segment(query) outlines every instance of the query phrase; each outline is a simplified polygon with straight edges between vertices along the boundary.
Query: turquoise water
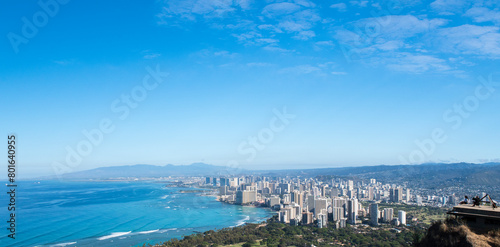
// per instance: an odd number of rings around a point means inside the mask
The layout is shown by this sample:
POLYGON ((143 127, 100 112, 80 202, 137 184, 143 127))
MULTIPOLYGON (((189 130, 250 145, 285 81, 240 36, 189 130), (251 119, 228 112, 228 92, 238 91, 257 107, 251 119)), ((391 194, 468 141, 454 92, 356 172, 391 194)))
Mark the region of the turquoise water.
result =
POLYGON ((17 194, 16 221, 16 240, 7 238, 8 232, 6 228, 8 217, 7 206, 8 202, 4 192, 0 199, 0 223, 1 229, 0 246, 139 246, 145 243, 158 243, 162 241, 212 229, 236 226, 249 222, 261 222, 269 217, 274 213, 265 209, 224 204, 217 201, 211 196, 202 196, 196 193, 179 193, 183 188, 166 188, 165 183, 149 182, 72 182, 46 181, 32 182, 24 181, 18 183, 17 194))

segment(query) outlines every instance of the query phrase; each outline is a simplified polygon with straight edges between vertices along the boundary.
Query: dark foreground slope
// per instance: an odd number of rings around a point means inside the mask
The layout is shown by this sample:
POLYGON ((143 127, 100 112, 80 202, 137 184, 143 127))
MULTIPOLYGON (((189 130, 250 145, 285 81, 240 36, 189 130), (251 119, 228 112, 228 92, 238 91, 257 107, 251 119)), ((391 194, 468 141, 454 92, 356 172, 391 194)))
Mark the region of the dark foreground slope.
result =
POLYGON ((422 247, 493 247, 500 247, 500 230, 491 231, 486 233, 475 233, 465 225, 460 224, 453 220, 448 220, 445 222, 436 222, 429 228, 426 236, 415 246, 422 247))

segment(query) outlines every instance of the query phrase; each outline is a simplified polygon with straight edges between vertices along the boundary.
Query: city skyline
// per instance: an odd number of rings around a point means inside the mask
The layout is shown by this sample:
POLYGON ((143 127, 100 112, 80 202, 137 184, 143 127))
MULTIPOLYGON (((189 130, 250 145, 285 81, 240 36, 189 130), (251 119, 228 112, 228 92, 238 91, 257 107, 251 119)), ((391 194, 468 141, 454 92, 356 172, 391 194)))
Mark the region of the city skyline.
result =
POLYGON ((0 102, 5 119, 0 125, 5 134, 16 134, 18 141, 19 176, 53 175, 59 167, 65 167, 65 172, 88 170, 96 167, 141 164, 163 165, 167 164, 184 165, 199 162, 221 166, 236 166, 246 169, 298 169, 347 166, 414 164, 430 162, 475 162, 499 161, 498 151, 500 136, 497 109, 500 105, 498 60, 500 56, 499 5, 493 2, 455 1, 403 1, 378 3, 371 1, 332 2, 306 1, 152 1, 114 4, 95 1, 48 1, 27 3, 11 1, 8 8, 2 8, 1 46, 0 89, 3 93, 0 102))

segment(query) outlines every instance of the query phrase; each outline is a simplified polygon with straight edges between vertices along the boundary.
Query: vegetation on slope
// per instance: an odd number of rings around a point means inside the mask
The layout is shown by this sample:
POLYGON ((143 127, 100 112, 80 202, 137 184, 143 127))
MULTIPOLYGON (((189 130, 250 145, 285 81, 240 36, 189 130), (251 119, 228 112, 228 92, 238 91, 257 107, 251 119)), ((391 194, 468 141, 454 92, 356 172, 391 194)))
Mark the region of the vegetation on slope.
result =
POLYGON ((440 221, 433 224, 429 229, 425 237, 415 245, 419 247, 434 247, 432 246, 441 247, 496 247, 500 246, 500 229, 481 234, 471 231, 471 229, 465 225, 455 220, 449 219, 445 221, 440 221))
MULTIPOLYGON (((399 233, 390 230, 390 228, 375 228, 359 226, 354 227, 350 226, 339 229, 335 229, 330 225, 326 228, 318 228, 314 226, 291 226, 276 222, 276 218, 271 218, 266 224, 248 224, 243 226, 232 228, 228 228, 216 231, 209 231, 184 237, 183 240, 173 239, 156 246, 168 247, 189 246, 221 246, 242 243, 250 243, 246 246, 250 246, 257 241, 262 246, 272 247, 291 246, 322 246, 342 245, 345 246, 385 246, 389 247, 396 246, 411 246, 415 243, 416 235, 414 231, 404 230, 399 233)), ((423 231, 419 233, 423 236, 423 231)))

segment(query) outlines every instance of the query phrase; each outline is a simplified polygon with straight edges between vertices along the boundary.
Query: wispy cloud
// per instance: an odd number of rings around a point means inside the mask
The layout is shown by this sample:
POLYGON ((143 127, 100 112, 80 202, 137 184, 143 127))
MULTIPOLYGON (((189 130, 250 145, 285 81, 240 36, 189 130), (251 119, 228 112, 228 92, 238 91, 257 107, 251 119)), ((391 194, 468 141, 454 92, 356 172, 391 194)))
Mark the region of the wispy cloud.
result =
POLYGON ((338 4, 334 4, 330 5, 330 8, 333 8, 339 11, 339 12, 343 12, 347 11, 347 5, 344 3, 336 3, 338 4))
POLYGON ((142 54, 144 59, 153 59, 161 56, 161 54, 156 52, 153 52, 149 50, 145 50, 141 52, 142 54))
POLYGON ((231 36, 235 37, 237 41, 245 45, 260 46, 269 51, 286 52, 292 50, 280 46, 280 40, 284 38, 291 38, 306 41, 314 38, 317 35, 313 29, 321 19, 316 8, 316 4, 308 0, 297 0, 286 2, 273 2, 266 4, 255 4, 251 1, 242 1, 220 0, 216 1, 204 0, 166 0, 161 13, 157 15, 159 25, 165 25, 180 26, 179 21, 195 22, 202 21, 207 24, 210 28, 216 28, 222 30, 231 30, 231 36))
POLYGON ((355 1, 349 1, 350 4, 354 6, 361 7, 367 7, 367 5, 369 1, 365 0, 357 0, 355 1))
POLYGON ((318 73, 318 74, 323 72, 322 69, 316 66, 308 65, 297 65, 299 66, 295 66, 282 69, 279 71, 280 73, 293 74, 305 74, 318 73))
POLYGON ((54 60, 53 62, 56 64, 64 66, 73 64, 75 63, 75 59, 65 59, 61 60, 54 60))
POLYGON ((421 73, 430 71, 437 72, 446 72, 452 70, 445 60, 428 55, 424 55, 407 53, 396 54, 393 58, 387 59, 388 62, 387 67, 397 71, 416 73, 421 73))
MULTIPOLYGON (((386 11, 388 7, 381 3, 375 3, 364 0, 354 0, 346 2, 329 3, 307 0, 268 1, 262 2, 247 0, 164 0, 162 12, 158 16, 160 25, 177 25, 195 23, 220 32, 224 32, 238 44, 244 46, 256 46, 266 51, 278 53, 304 53, 308 48, 318 52, 351 52, 367 66, 383 66, 391 70, 406 71, 410 73, 439 72, 448 73, 452 71, 458 71, 460 66, 471 66, 473 59, 500 59, 499 41, 500 37, 498 24, 500 20, 498 6, 490 1, 456 0, 436 0, 428 5, 432 11, 426 14, 418 14, 410 9, 418 4, 413 1, 405 0, 392 11, 386 11), (359 17, 352 15, 345 19, 325 14, 325 10, 341 15, 348 9, 368 8, 372 10, 370 16, 360 12, 359 17), (475 24, 462 25, 454 20, 459 17, 471 19, 475 24), (452 13, 455 17, 445 16, 452 13)), ((332 69, 328 71, 315 65, 302 65, 288 69, 306 73, 340 74, 344 72, 332 69)))
POLYGON ((494 10, 489 9, 484 7, 476 7, 469 9, 463 16, 470 17, 476 22, 482 23, 483 22, 492 22, 498 24, 500 23, 500 11, 494 10))
POLYGON ((269 67, 274 66, 274 64, 262 62, 250 62, 252 63, 247 63, 247 66, 250 67, 269 67))
POLYGON ((468 6, 470 5, 470 1, 464 0, 436 0, 430 4, 430 7, 441 14, 446 15, 457 13, 463 13, 467 7, 468 6))
POLYGON ((279 70, 280 71, 277 72, 286 74, 305 75, 309 75, 307 74, 319 76, 336 75, 346 75, 347 73, 340 71, 335 71, 334 69, 336 68, 336 64, 332 62, 326 62, 328 63, 324 63, 313 65, 309 64, 305 64, 294 66, 284 68, 279 70))
POLYGON ((459 54, 469 54, 482 56, 496 59, 500 58, 500 37, 499 28, 494 26, 479 26, 466 24, 461 26, 446 28, 439 30, 438 37, 440 48, 444 51, 459 54))
POLYGON ((346 72, 336 71, 332 71, 331 74, 334 75, 347 75, 347 73, 346 72))

